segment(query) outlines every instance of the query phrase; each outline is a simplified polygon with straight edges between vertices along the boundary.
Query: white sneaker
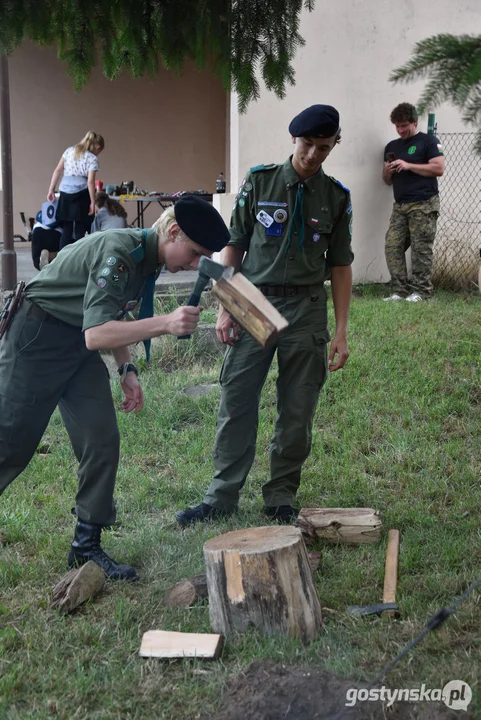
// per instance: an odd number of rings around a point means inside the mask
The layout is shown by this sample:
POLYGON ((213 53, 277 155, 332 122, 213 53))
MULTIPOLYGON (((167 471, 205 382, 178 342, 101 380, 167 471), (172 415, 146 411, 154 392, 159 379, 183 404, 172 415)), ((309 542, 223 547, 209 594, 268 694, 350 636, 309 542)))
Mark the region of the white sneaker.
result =
POLYGON ((41 252, 40 256, 39 265, 40 270, 42 270, 45 266, 49 264, 49 252, 47 249, 43 249, 41 252))
POLYGON ((410 294, 406 299, 406 301, 411 302, 418 302, 423 300, 422 296, 421 296, 417 293, 413 292, 415 293, 410 294))
POLYGON ((384 298, 384 301, 398 301, 403 299, 400 295, 396 294, 393 294, 388 297, 384 298))

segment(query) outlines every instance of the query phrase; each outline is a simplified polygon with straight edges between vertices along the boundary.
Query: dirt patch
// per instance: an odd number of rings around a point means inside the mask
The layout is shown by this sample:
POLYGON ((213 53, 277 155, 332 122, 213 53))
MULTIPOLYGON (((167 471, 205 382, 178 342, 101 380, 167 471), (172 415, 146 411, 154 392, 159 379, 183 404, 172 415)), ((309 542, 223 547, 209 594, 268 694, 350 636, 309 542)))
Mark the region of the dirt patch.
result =
MULTIPOLYGON (((359 689, 367 686, 344 680, 329 672, 310 668, 295 668, 277 665, 270 661, 256 661, 249 666, 244 673, 231 683, 219 713, 208 716, 212 720, 332 720, 345 706, 347 691, 355 688, 359 689)), ((379 702, 360 702, 344 714, 345 720, 452 720, 459 719, 460 713, 449 709, 441 702, 396 702, 388 709, 379 702)), ((474 720, 474 716, 463 712, 463 720, 474 720)))

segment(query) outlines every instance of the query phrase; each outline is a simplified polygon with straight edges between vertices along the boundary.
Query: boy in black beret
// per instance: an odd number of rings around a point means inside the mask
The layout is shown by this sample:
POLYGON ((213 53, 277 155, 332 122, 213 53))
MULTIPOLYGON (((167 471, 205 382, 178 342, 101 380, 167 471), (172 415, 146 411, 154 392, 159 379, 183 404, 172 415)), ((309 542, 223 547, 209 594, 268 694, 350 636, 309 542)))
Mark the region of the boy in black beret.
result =
POLYGON ((213 456, 215 471, 213 479, 201 505, 178 512, 177 520, 183 526, 229 514, 236 508, 240 493, 255 458, 259 401, 263 385, 275 354, 278 362, 276 426, 270 449, 270 477, 262 487, 265 516, 279 522, 288 523, 296 519, 295 497, 300 484, 302 465, 310 453, 313 419, 320 391, 330 371, 341 369, 348 359, 347 328, 351 294, 353 254, 351 248, 352 209, 349 190, 323 172, 322 165, 340 139, 339 113, 330 105, 314 105, 300 112, 288 126, 295 152, 282 164, 252 167, 241 183, 233 208, 229 241, 222 261, 240 271, 258 287, 290 324, 275 346, 265 350, 249 335, 238 327, 226 311, 221 307, 216 327, 218 338, 228 346, 220 379, 222 390, 213 456), (330 271, 336 323, 336 330, 328 354, 327 301, 324 283, 326 271, 330 271))
POLYGON ((179 199, 175 206, 168 208, 150 229, 128 229, 97 232, 66 248, 27 285, 22 303, 0 345, 0 494, 25 468, 34 454, 54 410, 58 406, 79 463, 78 475, 79 485, 75 505, 77 524, 68 562, 71 567, 92 560, 102 567, 108 578, 134 580, 137 576, 133 567, 118 564, 101 549, 100 540, 102 527, 112 525, 116 518, 113 495, 119 458, 119 435, 108 375, 99 350, 111 350, 116 361, 124 397, 123 411, 138 413, 143 407, 143 394, 129 350, 129 345, 165 334, 179 336, 191 334, 197 326, 200 311, 199 307, 180 307, 168 315, 153 317, 153 296, 155 280, 163 265, 171 272, 197 268, 200 257, 222 249, 229 240, 229 233, 220 215, 208 202, 194 196, 179 199), (124 322, 124 315, 140 301, 140 321, 124 322))

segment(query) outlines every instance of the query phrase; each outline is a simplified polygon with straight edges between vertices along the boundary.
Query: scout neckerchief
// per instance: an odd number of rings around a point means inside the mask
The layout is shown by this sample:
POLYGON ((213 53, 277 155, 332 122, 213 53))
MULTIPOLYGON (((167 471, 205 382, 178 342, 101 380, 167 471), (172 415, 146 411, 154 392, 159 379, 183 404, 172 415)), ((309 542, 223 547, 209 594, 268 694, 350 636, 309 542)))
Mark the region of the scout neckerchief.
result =
POLYGON ((293 214, 288 232, 288 240, 286 248, 286 252, 288 252, 291 246, 292 235, 293 235, 299 223, 298 239, 299 247, 299 251, 303 253, 304 237, 304 220, 303 209, 304 187, 304 183, 299 180, 296 196, 293 214))
MULTIPOLYGON (((141 298, 141 304, 138 318, 139 320, 153 317, 154 313, 155 276, 155 274, 147 276, 145 281, 141 298)), ((145 347, 146 361, 149 362, 150 358, 151 340, 148 339, 143 341, 144 347, 145 347)))
MULTIPOLYGON (((156 275, 154 273, 146 277, 139 295, 141 304, 138 316, 139 320, 153 317, 154 313, 154 300, 156 275)), ((131 253, 136 262, 140 262, 145 256, 145 246, 147 235, 147 231, 143 228, 141 245, 136 247, 131 253), (140 255, 139 247, 143 254, 140 255)), ((149 339, 143 341, 146 357, 146 361, 149 362, 150 358, 151 340, 149 339)))

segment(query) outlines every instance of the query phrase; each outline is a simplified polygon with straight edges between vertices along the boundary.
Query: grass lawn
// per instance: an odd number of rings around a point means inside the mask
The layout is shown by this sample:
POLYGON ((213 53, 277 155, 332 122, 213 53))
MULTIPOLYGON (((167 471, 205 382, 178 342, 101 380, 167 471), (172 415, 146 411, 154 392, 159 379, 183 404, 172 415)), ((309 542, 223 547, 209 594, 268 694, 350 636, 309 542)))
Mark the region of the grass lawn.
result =
MULTIPOLYGON (((118 414, 122 437, 122 455, 117 487, 118 526, 104 534, 104 547, 117 559, 136 565, 142 576, 140 584, 107 584, 103 595, 66 618, 49 608, 52 587, 63 573, 75 522, 70 513, 76 487, 76 462, 58 413, 54 415, 39 451, 24 474, 1 496, 0 514, 0 719, 160 719, 185 720, 211 714, 218 708, 227 682, 255 659, 270 657, 278 663, 327 669, 352 679, 369 679, 414 636, 440 607, 447 607, 481 572, 480 387, 481 297, 439 293, 430 303, 382 303, 380 288, 367 286, 358 291, 352 305, 350 332, 351 357, 345 369, 332 375, 322 393, 315 421, 312 452, 304 471, 298 506, 369 506, 381 511, 386 532, 378 545, 337 546, 318 543, 323 556, 316 580, 326 623, 317 641, 307 648, 288 639, 264 638, 255 632, 228 639, 220 662, 142 660, 137 656, 142 634, 149 629, 209 632, 207 603, 184 610, 164 608, 163 591, 181 578, 203 572, 203 541, 224 531, 264 524, 260 487, 268 475, 268 449, 275 413, 275 367, 271 372, 262 397, 257 458, 242 497, 240 513, 227 521, 180 531, 174 521, 176 509, 199 502, 212 474, 211 454, 219 394, 217 388, 202 398, 191 397, 183 391, 190 385, 216 382, 222 358, 210 355, 193 365, 195 345, 167 338, 155 346, 152 366, 141 374, 147 403, 140 416, 118 414), (387 529, 394 527, 401 529, 398 598, 402 616, 399 622, 375 618, 362 620, 346 616, 346 605, 373 603, 381 599, 387 529)), ((391 687, 425 686, 438 689, 454 678, 470 683, 474 696, 470 710, 481 714, 479 685, 481 594, 478 590, 439 631, 428 636, 384 681, 391 687)), ((118 383, 113 382, 116 403, 121 404, 118 383)))

